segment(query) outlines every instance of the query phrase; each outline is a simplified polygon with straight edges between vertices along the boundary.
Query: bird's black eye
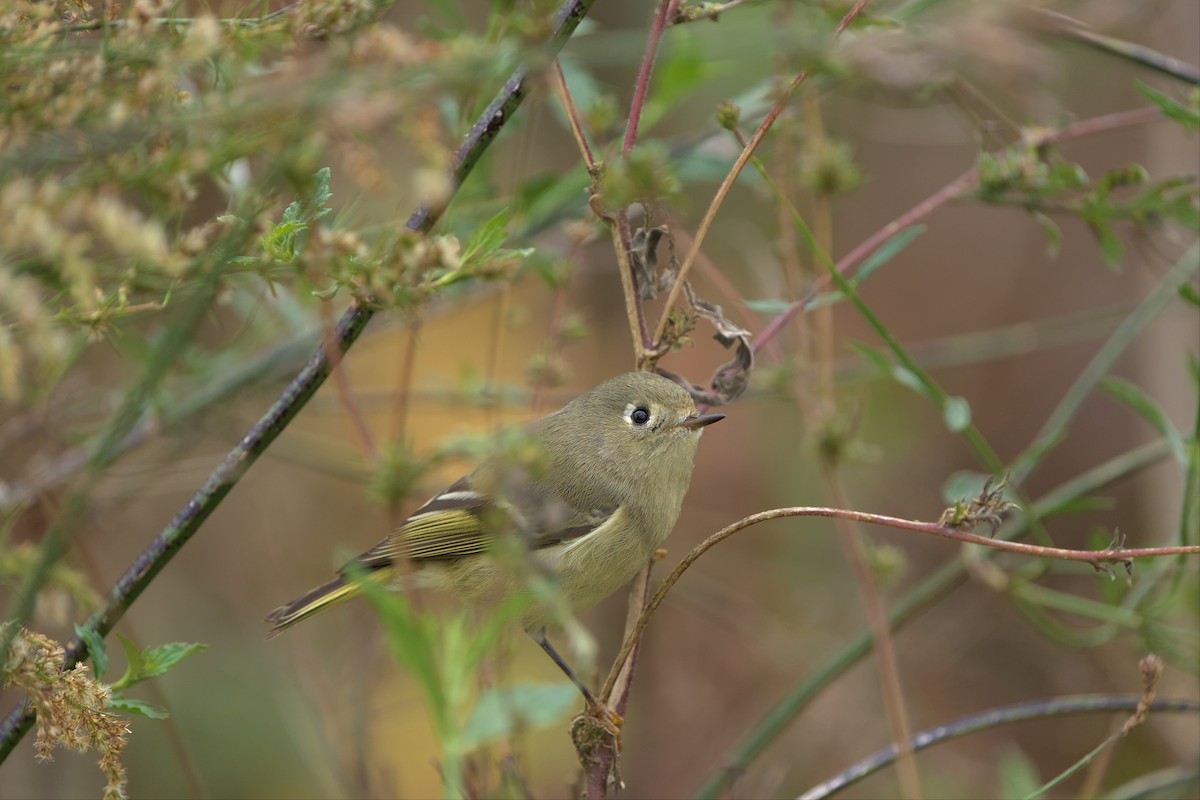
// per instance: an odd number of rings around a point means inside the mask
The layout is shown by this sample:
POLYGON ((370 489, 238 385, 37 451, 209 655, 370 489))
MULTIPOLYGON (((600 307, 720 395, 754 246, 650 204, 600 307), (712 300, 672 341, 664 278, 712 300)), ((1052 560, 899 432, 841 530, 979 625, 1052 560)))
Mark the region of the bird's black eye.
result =
POLYGON ((651 416, 649 410, 644 407, 640 406, 631 412, 630 419, 635 426, 645 426, 649 421, 651 416))

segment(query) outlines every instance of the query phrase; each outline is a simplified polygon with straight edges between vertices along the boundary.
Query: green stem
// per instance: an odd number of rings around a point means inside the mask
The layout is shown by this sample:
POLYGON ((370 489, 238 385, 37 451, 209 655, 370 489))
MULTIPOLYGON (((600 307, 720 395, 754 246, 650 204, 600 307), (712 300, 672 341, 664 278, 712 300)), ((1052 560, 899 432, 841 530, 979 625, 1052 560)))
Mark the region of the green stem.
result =
POLYGON ((1076 379, 1044 424, 1032 443, 1013 460, 1010 479, 1013 485, 1021 485, 1047 454, 1065 438, 1067 428, 1079 407, 1101 379, 1105 377, 1117 359, 1148 324, 1169 304, 1175 300, 1179 286, 1191 277, 1200 265, 1200 243, 1194 245, 1179 259, 1152 293, 1146 297, 1122 323, 1096 354, 1076 379))

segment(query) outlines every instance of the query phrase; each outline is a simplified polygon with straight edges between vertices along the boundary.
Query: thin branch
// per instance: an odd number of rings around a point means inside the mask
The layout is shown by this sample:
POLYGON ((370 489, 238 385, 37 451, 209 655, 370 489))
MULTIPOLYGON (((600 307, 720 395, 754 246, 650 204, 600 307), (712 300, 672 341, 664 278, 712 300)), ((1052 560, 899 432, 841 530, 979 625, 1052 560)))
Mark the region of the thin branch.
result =
POLYGON ((1124 549, 1118 546, 1092 551, 1049 547, 987 537, 935 523, 911 520, 853 510, 822 507, 790 507, 769 510, 750 515, 711 535, 692 550, 660 585, 644 610, 632 634, 627 638, 614 662, 601 696, 610 696, 618 672, 653 614, 673 586, 687 569, 710 549, 734 534, 759 523, 775 519, 795 517, 838 518, 902 529, 996 549, 1033 556, 1086 563, 1096 566, 1111 563, 1129 563, 1133 558, 1184 555, 1200 555, 1200 545, 1124 549))
MULTIPOLYGON (((920 732, 914 736, 910 744, 915 753, 946 741, 1006 724, 1071 715, 1136 711, 1142 699, 1139 695, 1083 695, 1045 699, 1021 703, 976 714, 920 732)), ((800 795, 800 800, 822 800, 891 764, 896 758, 895 746, 877 752, 800 795)), ((1158 699, 1149 706, 1149 710, 1156 713, 1200 713, 1200 702, 1183 699, 1158 699)))
POLYGON ((660 0, 648 37, 647 43, 636 80, 630 107, 622 149, 622 157, 627 158, 636 143, 641 114, 648 94, 650 78, 656 58, 659 44, 667 25, 667 21, 682 0, 660 0))
POLYGON ((1145 46, 1097 33, 1078 20, 1061 13, 1046 9, 1037 9, 1047 22, 1053 34, 1082 43, 1104 53, 1117 56, 1141 65, 1173 78, 1195 85, 1200 85, 1200 69, 1182 60, 1164 54, 1145 46))
POLYGON ((552 66, 552 85, 561 103, 572 133, 590 176, 595 180, 596 161, 591 148, 583 131, 578 112, 566 83, 559 59, 555 59, 552 66))
MULTIPOLYGON (((720 185, 700 222, 694 235, 693 243, 680 267, 665 303, 651 342, 655 347, 660 343, 665 331, 671 310, 678 301, 685 281, 717 212, 740 173, 760 143, 789 102, 796 89, 805 82, 809 74, 807 70, 800 72, 785 89, 776 103, 768 112, 720 185)), ((867 0, 858 0, 835 27, 834 35, 839 35, 865 7, 867 0)))
MULTIPOLYGON (((599 217, 607 222, 612 239, 633 346, 635 367, 641 369, 647 361, 647 350, 649 341, 634 272, 629 256, 631 249, 631 235, 628 220, 623 211, 613 216, 606 211, 597 203, 592 203, 592 210, 599 217)), ((580 120, 560 65, 555 60, 555 86, 586 168, 594 186, 599 177, 599 166, 583 132, 580 120)), ((656 40, 652 38, 649 46, 656 46, 656 40)), ((631 110, 631 125, 634 118, 631 110)))
MULTIPOLYGON (((239 441, 203 485, 127 569, 106 596, 105 606, 85 622, 85 630, 105 636, 171 559, 188 542, 246 471, 295 417, 329 375, 330 367, 325 346, 321 346, 252 429, 239 441)), ((522 102, 526 93, 527 67, 519 66, 472 128, 453 158, 451 196, 522 102)), ((552 57, 567 41, 595 0, 566 0, 555 17, 554 30, 542 51, 552 57)), ((340 319, 333 344, 338 353, 343 355, 361 334, 374 314, 372 307, 355 302, 340 319)), ((18 703, 0 724, 0 764, 4 761, 35 720, 35 711, 18 703)), ((438 220, 448 200, 437 206, 422 205, 410 216, 406 227, 415 232, 427 232, 438 220)), ((67 646, 64 664, 70 668, 87 657, 87 644, 78 636, 67 646)))

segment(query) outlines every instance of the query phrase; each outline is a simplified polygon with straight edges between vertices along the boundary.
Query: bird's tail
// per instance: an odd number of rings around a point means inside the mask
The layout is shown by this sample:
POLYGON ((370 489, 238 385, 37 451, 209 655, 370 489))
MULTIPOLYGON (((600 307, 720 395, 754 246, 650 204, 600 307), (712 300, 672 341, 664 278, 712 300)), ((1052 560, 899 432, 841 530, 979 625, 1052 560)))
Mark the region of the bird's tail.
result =
POLYGON ((265 620, 273 626, 266 636, 269 640, 291 626, 333 606, 352 598, 362 592, 359 583, 345 577, 339 577, 312 590, 271 612, 265 620))

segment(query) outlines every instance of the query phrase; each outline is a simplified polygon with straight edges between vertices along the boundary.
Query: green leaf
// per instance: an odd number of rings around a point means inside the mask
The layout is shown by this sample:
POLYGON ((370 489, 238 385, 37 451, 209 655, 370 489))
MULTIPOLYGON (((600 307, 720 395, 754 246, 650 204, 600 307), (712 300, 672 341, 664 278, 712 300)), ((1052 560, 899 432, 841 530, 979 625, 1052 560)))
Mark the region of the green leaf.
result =
POLYGON ((853 284, 856 286, 874 272, 901 252, 918 236, 925 232, 927 226, 919 224, 907 227, 899 231, 891 237, 864 261, 860 268, 855 272, 853 284))
POLYGON ((125 674, 112 687, 116 691, 127 688, 141 681, 161 676, 184 658, 194 653, 208 648, 205 644, 189 643, 171 643, 141 650, 131 641, 118 633, 118 638, 125 652, 128 664, 125 674))
POLYGON ((159 706, 143 701, 131 698, 113 696, 108 703, 109 707, 142 716, 151 719, 161 720, 169 717, 169 711, 159 706))
POLYGON ((749 300, 745 300, 741 301, 744 306, 758 313, 773 315, 777 315, 785 312, 792 306, 792 302, 784 299, 769 299, 749 300))
POLYGON ((849 346, 871 363, 884 375, 928 399, 937 400, 930 392, 929 387, 924 384, 918 375, 906 367, 893 361, 890 356, 880 350, 858 343, 850 342, 849 346))
POLYGON ((947 478, 942 487, 942 499, 948 505, 952 505, 956 502, 963 501, 979 496, 985 485, 992 476, 987 474, 968 470, 961 470, 953 473, 947 478))
POLYGON ((1089 177, 1081 165, 1067 161, 1061 161, 1054 164, 1050 169, 1046 188, 1048 193, 1070 190, 1077 190, 1085 188, 1089 182, 1089 177))
POLYGON ((1062 234, 1061 230, 1055 222, 1048 216, 1042 212, 1032 211, 1032 216, 1044 232, 1048 241, 1048 255, 1053 258, 1059 253, 1061 246, 1062 238, 1062 234))
POLYGON ((463 248, 462 263, 466 265, 490 259, 507 238, 506 227, 509 216, 509 208, 505 208, 476 228, 463 248))
POLYGON ((525 684, 488 690, 477 702, 461 734, 460 743, 464 750, 469 750, 491 741, 504 738, 517 731, 541 728, 559 721, 572 711, 579 700, 579 691, 573 684, 564 682, 556 684, 525 684))
POLYGON ((1014 800, 1027 797, 1038 790, 1042 784, 1033 761, 1022 750, 1010 745, 1008 750, 1000 757, 997 767, 998 790, 997 796, 1006 800, 1014 800))
POLYGON ((804 310, 809 311, 845 300, 845 295, 839 291, 826 292, 821 293, 814 297, 805 305, 804 310))
POLYGON ((1107 266, 1114 268, 1119 267, 1124 258, 1124 248, 1118 237, 1112 231, 1111 227, 1107 221, 1096 220, 1091 223, 1090 227, 1097 239, 1102 255, 1107 266))
POLYGON ((1200 293, 1188 283, 1182 283, 1178 289, 1178 293, 1181 298, 1192 305, 1200 308, 1200 293))
POLYGON ((417 614, 410 605, 404 593, 392 592, 379 585, 379 579, 360 569, 353 569, 348 576, 357 582, 381 622, 388 640, 389 650, 394 660, 415 677, 436 717, 445 717, 449 712, 448 701, 440 672, 434 656, 438 631, 431 619, 417 614))
POLYGON ((650 96, 643 111, 641 125, 645 131, 668 116, 669 112, 698 88, 710 82, 724 71, 718 67, 719 61, 712 58, 699 36, 684 28, 673 31, 669 43, 661 50, 655 66, 650 96))
POLYGON ((316 183, 313 194, 312 203, 313 209, 308 218, 310 222, 320 218, 333 211, 327 204, 332 196, 329 186, 331 175, 330 167, 324 167, 317 171, 314 176, 316 183))
POLYGON ((75 624, 74 629, 75 633, 87 646, 93 665, 93 671, 96 679, 101 680, 106 672, 108 661, 105 643, 95 630, 75 624))
POLYGON ((1160 109, 1166 117, 1180 122, 1189 130, 1200 126, 1200 108, 1188 108, 1176 100, 1158 91, 1138 80, 1134 80, 1135 88, 1152 103, 1160 109))
POLYGON ((1125 379, 1113 376, 1103 378, 1100 385, 1103 390, 1130 408, 1152 426, 1166 441, 1173 456, 1180 465, 1186 468, 1187 462, 1186 449, 1181 435, 1160 407, 1139 386, 1125 379))
POLYGON ((952 432, 957 433, 966 429, 971 424, 971 409, 967 399, 957 396, 947 397, 943 409, 943 415, 946 426, 952 432))
POLYGON ((886 377, 891 377, 893 373, 893 368, 894 364, 890 357, 880 350, 861 343, 853 342, 849 342, 848 345, 868 362, 877 368, 880 373, 886 377))
POLYGON ((1106 511, 1110 511, 1117 506, 1113 498, 1088 496, 1066 500, 1047 509, 1040 519, 1046 520, 1052 517, 1106 511))

